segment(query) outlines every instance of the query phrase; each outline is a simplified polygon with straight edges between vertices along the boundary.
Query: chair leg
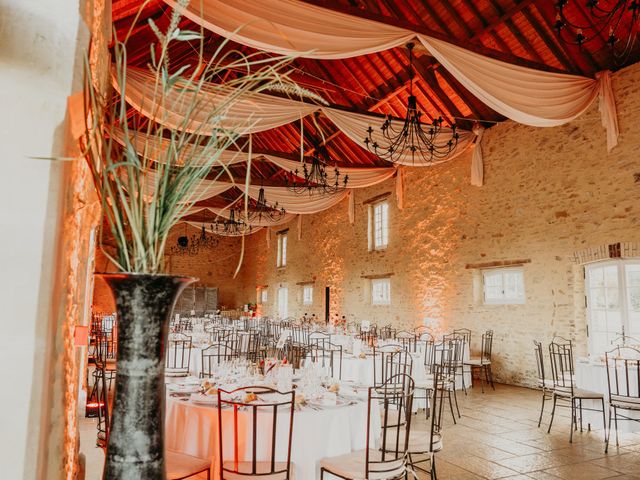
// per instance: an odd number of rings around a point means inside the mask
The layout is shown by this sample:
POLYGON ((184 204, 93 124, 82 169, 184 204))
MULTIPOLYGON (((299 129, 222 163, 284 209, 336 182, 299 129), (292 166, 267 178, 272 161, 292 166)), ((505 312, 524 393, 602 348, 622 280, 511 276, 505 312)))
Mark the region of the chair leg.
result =
POLYGON ((546 398, 546 392, 544 388, 543 387, 542 396, 542 402, 540 412, 539 420, 538 424, 538 428, 540 427, 542 418, 543 417, 544 409, 546 398))
POLYGON ((611 416, 612 410, 613 409, 609 408, 609 416, 608 414, 609 419, 608 423, 609 427, 607 431, 606 426, 605 424, 605 453, 608 453, 611 426, 611 416))
POLYGON ((570 439, 570 443, 572 443, 574 428, 578 429, 577 428, 576 410, 575 399, 571 397, 571 418, 570 439))
POLYGON ((490 363, 488 366, 488 367, 490 383, 493 390, 495 391, 495 387, 493 378, 492 367, 490 363))
POLYGON ((552 409, 550 422, 549 424, 547 433, 551 433, 550 432, 554 418, 555 411, 556 407, 557 399, 557 397, 554 393, 553 398, 553 405, 552 409))
POLYGON ((320 472, 321 474, 320 479, 323 480, 324 476, 324 472, 325 472, 324 468, 321 467, 321 472, 320 472))
POLYGON ((614 418, 616 437, 616 447, 619 447, 618 427, 617 408, 617 407, 613 407, 614 409, 614 418))
POLYGON ((607 428, 605 412, 605 408, 604 399, 601 399, 602 412, 603 420, 603 425, 605 438, 605 442, 607 441, 608 437, 607 432, 607 428))
POLYGON ((580 423, 580 432, 583 432, 583 415, 582 402, 582 398, 578 399, 579 403, 579 407, 580 423))
MULTIPOLYGON (((465 394, 466 395, 467 395, 467 391, 465 383, 464 366, 463 364, 461 368, 462 376, 462 384, 463 390, 465 394)), ((455 388, 455 385, 454 386, 455 388)))
POLYGON ((452 404, 451 393, 449 389, 448 391, 448 399, 450 407, 450 409, 454 423, 455 424, 457 424, 453 408, 453 402, 452 404))
POLYGON ((458 404, 457 397, 457 392, 455 388, 455 384, 451 387, 453 387, 453 392, 456 409, 459 418, 461 418, 461 416, 458 404))
POLYGON ((432 453, 431 456, 431 464, 430 475, 432 480, 437 480, 436 466, 435 463, 435 454, 432 453))

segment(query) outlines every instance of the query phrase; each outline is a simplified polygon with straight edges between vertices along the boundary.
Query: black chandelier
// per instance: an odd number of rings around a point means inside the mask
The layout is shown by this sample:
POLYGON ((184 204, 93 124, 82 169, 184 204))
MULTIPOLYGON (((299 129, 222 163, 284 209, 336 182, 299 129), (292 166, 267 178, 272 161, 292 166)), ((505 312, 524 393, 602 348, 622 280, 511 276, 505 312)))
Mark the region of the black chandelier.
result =
POLYGON ((413 43, 407 43, 409 54, 409 94, 406 113, 403 121, 387 115, 380 128, 379 137, 370 125, 367 130, 367 135, 364 142, 368 150, 383 159, 395 163, 404 160, 409 152, 414 163, 417 156, 422 162, 431 163, 435 160, 444 159, 454 151, 458 143, 459 137, 455 123, 450 127, 450 138, 444 142, 441 137, 447 132, 443 128, 443 117, 438 117, 429 124, 424 124, 421 120, 423 113, 417 109, 417 101, 413 93, 413 81, 415 74, 413 67, 413 43), (402 122, 402 128, 398 130, 393 124, 402 122))
POLYGON ((347 187, 348 179, 348 175, 342 175, 337 167, 334 167, 332 174, 327 173, 328 166, 320 159, 318 152, 323 152, 328 159, 328 155, 325 148, 318 145, 315 148, 310 168, 307 163, 303 163, 301 171, 297 169, 288 173, 285 177, 285 184, 288 189, 298 194, 306 194, 313 195, 318 193, 333 194, 347 187))
POLYGON ((202 250, 215 248, 218 244, 218 239, 212 234, 208 234, 204 224, 203 224, 199 235, 194 234, 190 237, 186 235, 186 223, 185 226, 185 234, 177 238, 177 243, 170 248, 170 255, 186 255, 195 256, 202 250))
POLYGON ((284 208, 279 207, 278 202, 274 204, 269 204, 266 199, 264 190, 261 186, 256 204, 248 208, 246 215, 247 220, 251 222, 252 221, 258 222, 263 221, 268 221, 275 222, 281 220, 284 216, 286 212, 284 208))
MULTIPOLYGON (((582 0, 583 7, 579 6, 579 1, 575 0, 572 8, 569 0, 559 0, 556 4, 557 15, 554 27, 558 33, 559 38, 566 43, 580 46, 580 47, 597 39, 606 43, 612 50, 616 64, 620 65, 626 63, 635 45, 640 27, 640 0, 611 0, 607 1, 589 0, 582 0), (571 9, 587 19, 584 23, 578 23, 568 19, 565 12, 571 9)), ((571 17, 576 18, 577 14, 571 17)))
POLYGON ((217 221, 212 224, 212 230, 222 235, 231 236, 238 236, 248 234, 250 234, 252 229, 251 225, 241 219, 240 211, 232 208, 230 211, 229 218, 227 219, 217 221))

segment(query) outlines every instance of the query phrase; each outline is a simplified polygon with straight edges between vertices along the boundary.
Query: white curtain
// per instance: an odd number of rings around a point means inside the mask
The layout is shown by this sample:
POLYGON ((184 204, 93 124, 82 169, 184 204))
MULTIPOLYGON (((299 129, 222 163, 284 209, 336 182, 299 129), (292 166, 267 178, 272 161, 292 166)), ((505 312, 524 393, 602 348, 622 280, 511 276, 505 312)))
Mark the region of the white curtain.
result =
POLYGON ((600 83, 599 106, 601 117, 602 126, 606 129, 607 135, 607 149, 609 153, 618 144, 619 130, 617 115, 617 111, 610 76, 610 71, 604 71, 597 74, 600 83))
MULTIPOLYGON (((221 35, 243 44, 263 50, 320 59, 346 58, 388 49, 405 43, 415 36, 434 57, 461 83, 488 106, 511 119, 527 125, 549 127, 567 123, 585 111, 600 93, 602 121, 607 131, 608 149, 613 148, 617 140, 617 115, 608 75, 604 74, 594 79, 572 75, 546 72, 514 65, 487 57, 437 39, 371 20, 338 12, 297 0, 201 0, 192 4, 185 14, 195 22, 221 35)), ((175 0, 165 0, 169 5, 176 6, 175 0)))

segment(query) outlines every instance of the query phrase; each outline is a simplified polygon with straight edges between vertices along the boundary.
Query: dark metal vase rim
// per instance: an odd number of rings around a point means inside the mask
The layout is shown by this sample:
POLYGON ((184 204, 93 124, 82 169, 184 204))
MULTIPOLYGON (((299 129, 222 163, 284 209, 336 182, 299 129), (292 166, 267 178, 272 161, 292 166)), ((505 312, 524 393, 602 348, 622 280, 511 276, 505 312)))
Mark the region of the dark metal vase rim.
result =
POLYGON ((200 281, 198 277, 194 277, 181 275, 175 275, 163 273, 155 273, 133 272, 95 272, 95 275, 104 278, 132 277, 134 276, 139 278, 146 277, 151 277, 156 278, 160 277, 173 278, 177 278, 186 280, 190 280, 194 282, 200 281))

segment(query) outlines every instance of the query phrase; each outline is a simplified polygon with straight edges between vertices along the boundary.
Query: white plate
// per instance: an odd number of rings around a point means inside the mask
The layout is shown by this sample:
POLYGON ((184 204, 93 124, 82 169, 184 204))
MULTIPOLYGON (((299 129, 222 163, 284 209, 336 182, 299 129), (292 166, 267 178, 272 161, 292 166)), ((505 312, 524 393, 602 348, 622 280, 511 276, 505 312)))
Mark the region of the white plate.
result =
POLYGON ((201 389, 200 385, 191 385, 171 384, 167 385, 168 390, 172 392, 183 393, 198 393, 201 389))

